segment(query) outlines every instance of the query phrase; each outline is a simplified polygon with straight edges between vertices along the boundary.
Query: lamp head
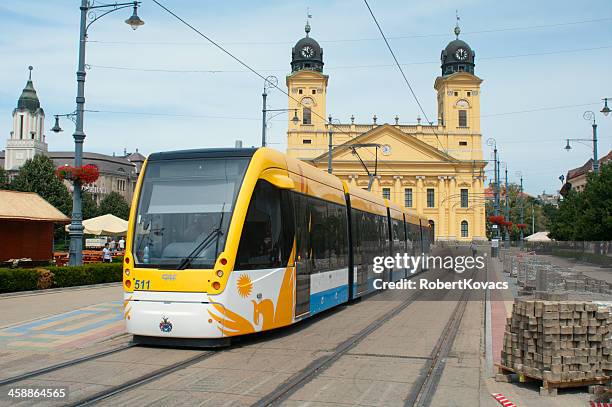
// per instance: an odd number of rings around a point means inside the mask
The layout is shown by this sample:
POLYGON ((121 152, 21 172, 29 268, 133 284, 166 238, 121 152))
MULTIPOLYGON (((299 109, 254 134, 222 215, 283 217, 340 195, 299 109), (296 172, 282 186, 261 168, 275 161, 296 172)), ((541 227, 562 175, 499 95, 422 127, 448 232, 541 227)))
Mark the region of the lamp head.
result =
POLYGON ((124 21, 129 25, 130 25, 133 30, 135 30, 139 27, 145 24, 143 20, 137 15, 138 2, 134 2, 133 14, 126 20, 124 21))
POLYGON ((572 148, 570 144, 569 140, 568 138, 567 143, 565 147, 566 152, 567 151, 571 150, 571 148, 572 148))
POLYGON ((297 110, 298 109, 294 110, 294 115, 292 119, 292 123, 295 125, 297 125, 299 121, 299 119, 297 115, 297 110))
POLYGON ((54 125, 51 129, 52 132, 57 133, 61 132, 64 130, 60 127, 59 122, 59 117, 57 114, 55 117, 55 121, 54 125))
POLYGON ((604 106, 601 111, 606 117, 608 116, 611 110, 608 106, 608 98, 604 98, 604 106))

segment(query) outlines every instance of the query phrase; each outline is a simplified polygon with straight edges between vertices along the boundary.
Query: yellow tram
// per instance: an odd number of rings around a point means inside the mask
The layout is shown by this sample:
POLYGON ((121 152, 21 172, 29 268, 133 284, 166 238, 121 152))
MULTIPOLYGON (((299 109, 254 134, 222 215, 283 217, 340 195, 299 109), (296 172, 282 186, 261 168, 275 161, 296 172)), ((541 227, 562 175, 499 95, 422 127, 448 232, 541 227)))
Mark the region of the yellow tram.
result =
POLYGON ((248 149, 207 149, 154 153, 146 160, 137 185, 130 216, 123 275, 124 311, 128 332, 133 334, 136 341, 166 342, 176 338, 214 341, 207 344, 226 343, 228 338, 290 325, 317 313, 372 292, 374 277, 393 282, 407 276, 408 270, 393 270, 377 276, 373 271, 373 257, 399 253, 420 254, 428 251, 432 236, 428 224, 401 207, 364 190, 349 185, 332 175, 270 148, 248 149))

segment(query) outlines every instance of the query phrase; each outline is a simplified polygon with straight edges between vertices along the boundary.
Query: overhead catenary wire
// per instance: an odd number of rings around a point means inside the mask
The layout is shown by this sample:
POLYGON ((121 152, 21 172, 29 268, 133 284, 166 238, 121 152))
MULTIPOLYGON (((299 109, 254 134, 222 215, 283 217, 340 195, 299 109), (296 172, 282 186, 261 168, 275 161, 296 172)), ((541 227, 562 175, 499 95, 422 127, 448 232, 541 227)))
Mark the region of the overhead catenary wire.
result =
MULTIPOLYGON (((161 67, 157 68, 118 66, 87 64, 88 68, 145 72, 162 73, 178 73, 182 74, 187 73, 199 74, 206 73, 210 74, 227 73, 242 73, 249 72, 248 70, 214 69, 181 69, 165 68, 161 67)), ((483 57, 479 57, 479 60, 495 60, 515 58, 553 55, 571 53, 600 50, 612 48, 612 44, 596 47, 567 49, 519 54, 499 56, 483 57)), ((328 66, 325 68, 329 70, 360 69, 388 68, 397 66, 394 64, 370 64, 368 65, 350 65, 328 66)), ((417 61, 401 63, 401 66, 432 64, 439 64, 439 60, 433 61, 417 61)), ((262 72, 286 72, 286 69, 280 68, 258 68, 257 71, 262 72)))
MULTIPOLYGON (((477 30, 463 32, 467 35, 475 35, 492 33, 528 30, 560 27, 584 24, 604 22, 612 20, 612 17, 601 17, 603 18, 580 20, 567 22, 522 26, 477 30)), ((117 41, 87 40, 91 43, 110 44, 156 45, 201 45, 201 43, 174 41, 151 41, 147 42, 131 41, 117 41)), ((292 43, 287 41, 265 41, 225 41, 219 43, 225 45, 286 45, 292 43)), ((432 33, 428 34, 406 34, 386 37, 392 40, 435 37, 445 37, 449 34, 443 33, 432 33)), ((368 38, 355 38, 339 39, 321 40, 320 43, 341 43, 352 42, 375 41, 380 41, 380 37, 372 37, 368 38)))
POLYGON ((368 10, 378 29, 392 57, 412 95, 420 110, 424 116, 426 120, 432 127, 431 128, 442 150, 446 152, 446 151, 433 127, 433 121, 431 121, 422 106, 407 77, 404 72, 394 52, 383 31, 370 6, 366 0, 364 0, 365 5, 367 6, 368 10))

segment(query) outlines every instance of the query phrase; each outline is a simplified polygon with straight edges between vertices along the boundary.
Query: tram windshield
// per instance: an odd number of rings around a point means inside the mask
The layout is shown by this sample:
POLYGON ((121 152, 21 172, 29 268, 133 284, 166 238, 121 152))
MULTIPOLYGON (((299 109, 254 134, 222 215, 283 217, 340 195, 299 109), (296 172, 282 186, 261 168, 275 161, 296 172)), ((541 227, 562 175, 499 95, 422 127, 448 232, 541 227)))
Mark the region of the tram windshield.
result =
POLYGON ((152 161, 147 164, 140 194, 134 228, 133 251, 135 265, 143 267, 170 268, 212 268, 219 252, 223 249, 233 207, 250 159, 241 158, 227 158, 185 159, 152 161))

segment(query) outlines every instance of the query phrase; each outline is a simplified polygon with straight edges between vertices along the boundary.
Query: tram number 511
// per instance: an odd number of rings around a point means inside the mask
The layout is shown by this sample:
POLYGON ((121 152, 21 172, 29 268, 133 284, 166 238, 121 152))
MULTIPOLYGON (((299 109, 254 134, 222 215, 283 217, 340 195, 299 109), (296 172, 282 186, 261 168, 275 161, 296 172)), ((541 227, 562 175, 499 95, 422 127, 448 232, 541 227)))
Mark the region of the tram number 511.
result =
POLYGON ((149 290, 150 288, 150 280, 135 280, 134 290, 149 290))

